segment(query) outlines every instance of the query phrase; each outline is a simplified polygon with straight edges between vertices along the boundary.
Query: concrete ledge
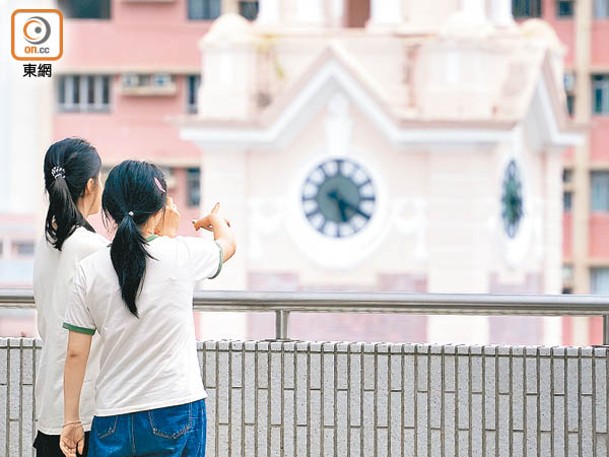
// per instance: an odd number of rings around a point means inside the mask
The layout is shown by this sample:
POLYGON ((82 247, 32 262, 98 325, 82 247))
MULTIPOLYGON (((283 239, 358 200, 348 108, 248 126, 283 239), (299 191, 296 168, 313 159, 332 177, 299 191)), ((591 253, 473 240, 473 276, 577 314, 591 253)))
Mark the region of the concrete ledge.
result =
MULTIPOLYGON (((479 456, 577 456, 608 457, 608 352, 606 348, 524 347, 325 342, 229 341, 199 342, 199 358, 208 394, 208 456, 433 456, 456 455, 479 456)), ((33 456, 31 445, 35 429, 34 374, 41 342, 30 339, 0 338, 0 454, 10 457, 33 456)))

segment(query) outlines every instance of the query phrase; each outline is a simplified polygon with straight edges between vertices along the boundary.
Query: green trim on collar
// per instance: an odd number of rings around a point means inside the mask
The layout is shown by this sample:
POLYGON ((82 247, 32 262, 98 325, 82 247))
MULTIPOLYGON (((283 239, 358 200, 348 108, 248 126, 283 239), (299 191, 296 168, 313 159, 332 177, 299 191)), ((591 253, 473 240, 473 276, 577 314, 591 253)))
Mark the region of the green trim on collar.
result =
POLYGON ((219 261, 218 268, 214 275, 210 277, 209 278, 209 279, 213 279, 217 277, 220 273, 222 269, 223 263, 223 249, 221 245, 218 241, 215 241, 215 242, 219 249, 219 261))
POLYGON ((72 331, 79 333, 90 335, 94 335, 95 331, 95 329, 91 329, 80 327, 70 324, 64 322, 63 324, 63 328, 72 331))
POLYGON ((159 236, 155 234, 153 234, 146 238, 146 242, 150 242, 157 238, 159 238, 159 236))

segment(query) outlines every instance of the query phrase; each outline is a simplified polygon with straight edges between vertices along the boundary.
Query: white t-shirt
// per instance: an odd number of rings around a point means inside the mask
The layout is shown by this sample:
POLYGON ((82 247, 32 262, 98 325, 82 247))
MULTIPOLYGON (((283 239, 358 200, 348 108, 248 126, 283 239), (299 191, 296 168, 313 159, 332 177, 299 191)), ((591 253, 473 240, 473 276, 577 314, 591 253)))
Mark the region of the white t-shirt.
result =
POLYGON ((109 416, 189 403, 206 397, 197 356, 192 301, 196 283, 206 278, 216 277, 222 265, 222 253, 219 245, 210 240, 191 237, 158 237, 149 241, 147 250, 155 259, 148 259, 141 291, 136 300, 139 318, 131 314, 122 299, 117 276, 111 261, 109 248, 91 255, 80 263, 74 282, 74 289, 69 299, 64 326, 70 330, 91 334, 98 331, 102 344, 100 370, 96 384, 96 416, 109 416))
MULTIPOLYGON (((68 332, 62 328, 68 297, 72 290, 74 276, 79 262, 87 256, 109 245, 109 240, 80 226, 64 243, 61 251, 56 249, 44 238, 39 241, 35 255, 33 284, 35 301, 37 309, 38 330, 43 343, 39 362, 36 386, 37 429, 43 433, 50 435, 60 435, 63 422, 63 375, 67 344, 68 332)), ((94 410, 94 382, 97 375, 99 360, 98 342, 96 337, 93 342, 81 397, 81 417, 84 429, 89 431, 94 410)))

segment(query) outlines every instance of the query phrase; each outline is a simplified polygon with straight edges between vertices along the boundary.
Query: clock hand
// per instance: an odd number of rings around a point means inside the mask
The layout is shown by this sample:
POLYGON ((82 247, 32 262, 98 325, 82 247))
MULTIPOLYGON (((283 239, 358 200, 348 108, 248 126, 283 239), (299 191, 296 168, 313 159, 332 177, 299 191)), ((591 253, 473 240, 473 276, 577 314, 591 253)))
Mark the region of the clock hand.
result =
POLYGON ((348 222, 348 217, 346 213, 346 208, 348 205, 346 201, 335 188, 334 190, 327 192, 327 198, 334 200, 337 204, 340 213, 340 217, 342 222, 348 222))
POLYGON ((346 206, 344 200, 340 199, 339 199, 337 203, 338 203, 338 206, 342 222, 347 222, 348 220, 348 218, 346 212, 346 206))
POLYGON ((368 219, 370 218, 370 215, 364 212, 357 206, 347 200, 343 200, 344 204, 350 209, 357 214, 358 214, 368 219))

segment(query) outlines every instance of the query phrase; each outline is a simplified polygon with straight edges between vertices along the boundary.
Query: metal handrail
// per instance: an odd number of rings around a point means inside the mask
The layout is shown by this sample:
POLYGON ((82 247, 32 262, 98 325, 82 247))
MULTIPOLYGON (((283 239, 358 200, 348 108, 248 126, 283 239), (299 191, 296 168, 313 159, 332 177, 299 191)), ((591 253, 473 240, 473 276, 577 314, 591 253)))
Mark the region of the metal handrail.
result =
MULTIPOLYGON (((603 344, 609 344, 609 301, 607 297, 596 295, 516 295, 470 294, 418 294, 383 292, 376 293, 360 292, 263 292, 241 291, 197 291, 193 301, 195 311, 228 312, 276 312, 276 339, 287 339, 288 319, 290 312, 369 313, 394 313, 436 315, 509 315, 547 316, 603 316, 603 344)), ((0 289, 0 309, 17 308, 35 308, 32 289, 0 289)))

